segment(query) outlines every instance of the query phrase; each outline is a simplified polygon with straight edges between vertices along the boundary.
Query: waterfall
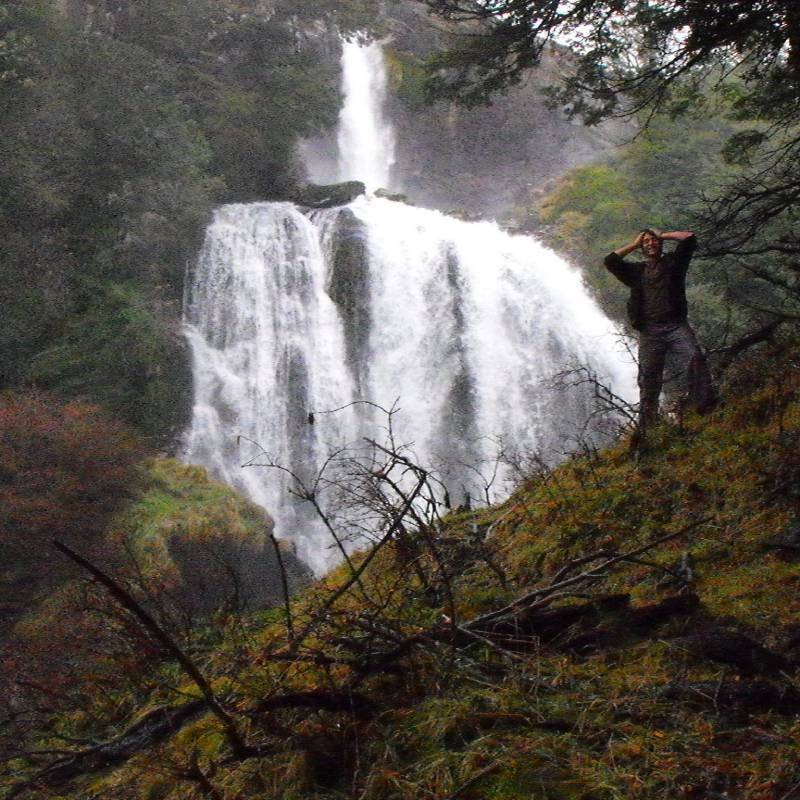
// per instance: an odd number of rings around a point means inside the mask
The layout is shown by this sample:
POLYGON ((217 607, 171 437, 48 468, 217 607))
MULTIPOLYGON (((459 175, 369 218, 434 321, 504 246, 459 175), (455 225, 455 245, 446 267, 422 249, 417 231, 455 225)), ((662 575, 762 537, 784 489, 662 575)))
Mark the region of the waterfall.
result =
POLYGON ((386 98, 387 74, 382 48, 377 42, 365 46, 353 41, 344 41, 343 45, 342 62, 342 86, 344 101, 340 116, 338 135, 339 163, 339 181, 357 180, 362 181, 370 192, 383 188, 389 188, 391 169, 394 164, 394 131, 384 118, 383 107, 386 98))
POLYGON ((186 322, 193 355, 195 392, 193 418, 186 437, 185 459, 206 465, 222 479, 238 487, 277 517, 277 534, 294 539, 300 556, 319 572, 331 563, 327 538, 303 515, 302 506, 288 495, 289 478, 266 469, 240 467, 260 445, 277 462, 308 479, 334 446, 355 441, 363 433, 376 434, 369 413, 355 405, 308 423, 308 412, 336 409, 363 398, 388 407, 398 399, 397 439, 412 446, 421 463, 440 465, 457 488, 470 485, 469 467, 491 458, 497 438, 529 452, 552 449, 589 415, 591 399, 585 391, 558 392, 549 383, 553 373, 577 363, 589 365, 622 393, 632 392, 632 369, 618 355, 613 328, 586 292, 578 272, 530 237, 511 236, 489 222, 467 223, 436 212, 376 198, 361 198, 348 207, 306 215, 289 203, 228 205, 216 211, 186 295, 186 322))
MULTIPOLYGON (((326 288, 326 259, 322 250, 322 237, 339 212, 321 213, 316 224, 287 202, 224 206, 215 212, 185 297, 185 323, 193 361, 194 399, 192 420, 185 437, 184 459, 207 466, 221 480, 235 486, 278 518, 280 534, 300 530, 295 536, 301 558, 320 569, 325 559, 313 534, 306 534, 302 511, 286 497, 288 480, 256 468, 243 470, 242 463, 257 444, 267 449, 276 462, 306 474, 324 457, 323 445, 306 422, 309 409, 332 409, 355 393, 345 363, 345 334, 342 320, 326 288)), ((332 416, 326 432, 332 441, 347 442, 354 436, 353 413, 332 416)))
MULTIPOLYGON (((437 466, 452 489, 474 492, 475 468, 493 458, 498 440, 528 453, 558 450, 590 414, 592 399, 586 387, 558 391, 550 385, 553 374, 577 364, 587 365, 625 397, 634 395, 634 369, 620 355, 613 327, 590 297, 578 272, 531 237, 509 235, 492 222, 466 222, 432 211, 369 196, 341 208, 309 212, 288 203, 233 204, 217 209, 186 290, 185 323, 193 359, 194 407, 183 450, 184 459, 207 466, 217 477, 239 488, 276 518, 276 535, 293 540, 300 556, 319 574, 336 560, 328 535, 288 491, 293 483, 287 472, 241 465, 260 453, 307 481, 335 448, 369 435, 379 439, 382 421, 363 400, 399 408, 394 420, 397 443, 410 444, 420 464, 437 466)), ((343 177, 361 179, 372 188, 388 185, 392 141, 380 112, 385 79, 380 48, 345 44, 343 59, 346 102, 340 123, 343 177)))

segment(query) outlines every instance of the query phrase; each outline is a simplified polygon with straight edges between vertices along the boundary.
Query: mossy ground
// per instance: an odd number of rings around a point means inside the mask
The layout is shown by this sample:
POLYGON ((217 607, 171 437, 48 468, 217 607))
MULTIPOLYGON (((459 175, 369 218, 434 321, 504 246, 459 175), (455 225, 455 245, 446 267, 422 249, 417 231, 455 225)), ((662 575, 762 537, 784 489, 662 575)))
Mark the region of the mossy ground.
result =
POLYGON ((167 547, 169 537, 177 535, 189 540, 201 540, 223 536, 252 541, 264 540, 265 527, 271 524, 264 512, 227 486, 210 478, 204 469, 184 464, 172 458, 155 458, 142 466, 142 488, 135 500, 112 523, 110 532, 112 536, 129 535, 137 552, 145 563, 152 563, 155 568, 163 568, 171 562, 167 547))
MULTIPOLYGON (((800 795, 800 718, 768 708, 749 712, 719 705, 712 691, 694 701, 665 698, 664 689, 675 684, 714 686, 744 683, 753 676, 697 653, 687 638, 709 624, 739 631, 781 656, 789 666, 760 677, 797 688, 796 649, 800 623, 800 569, 791 549, 771 547, 800 512, 800 381, 794 357, 784 354, 780 372, 750 361, 729 374, 726 406, 709 417, 667 423, 655 432, 645 457, 632 459, 625 440, 604 453, 578 457, 549 473, 533 477, 500 507, 450 516, 440 545, 452 554, 454 610, 462 621, 502 605, 551 577, 568 561, 608 547, 622 552, 703 520, 699 525, 632 562, 599 577, 591 592, 630 594, 634 608, 689 589, 700 597, 696 613, 675 617, 647 633, 623 630, 600 646, 577 651, 553 641, 505 656, 486 642, 461 650, 430 645, 411 651, 394 670, 365 676, 357 691, 375 706, 369 715, 301 709, 249 714, 260 699, 288 691, 323 690, 342 685, 350 673, 348 665, 275 659, 287 648, 281 610, 264 612, 217 631, 201 663, 228 707, 240 712, 245 736, 267 744, 270 755, 237 763, 228 759, 228 745, 212 715, 201 717, 159 747, 144 751, 119 768, 87 779, 62 796, 173 800, 189 797, 394 800, 523 800, 621 800, 631 798, 743 798, 747 800, 789 800, 800 795), (489 540, 476 550, 468 544, 475 530, 494 523, 489 540), (659 567, 675 570, 690 563, 689 587, 659 567), (186 777, 192 762, 200 764, 208 785, 186 777)), ((413 590, 416 579, 394 549, 386 548, 363 575, 363 592, 386 602, 383 614, 407 635, 435 624, 453 610, 418 591, 393 594, 399 584, 413 590)), ((294 602, 295 625, 300 625, 332 588, 347 578, 344 569, 334 572, 294 602)), ((319 630, 307 641, 308 653, 347 654, 347 643, 335 644, 327 631, 319 630)), ((355 589, 334 607, 340 618, 355 618, 369 605, 355 589)), ((559 604, 580 603, 583 597, 565 597, 559 604)), ((197 694, 187 683, 180 691, 197 694)))

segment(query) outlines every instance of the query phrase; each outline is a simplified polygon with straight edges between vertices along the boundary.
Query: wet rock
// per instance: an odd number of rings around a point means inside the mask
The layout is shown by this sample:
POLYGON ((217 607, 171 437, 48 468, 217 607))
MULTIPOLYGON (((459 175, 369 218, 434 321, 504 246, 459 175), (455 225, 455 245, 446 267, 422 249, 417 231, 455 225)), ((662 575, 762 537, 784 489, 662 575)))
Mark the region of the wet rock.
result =
POLYGON ((398 193, 393 193, 386 189, 380 188, 375 191, 375 197, 386 199, 391 201, 409 204, 408 198, 406 194, 398 193))
POLYGON ((298 205, 316 209, 329 208, 346 205, 365 193, 366 189, 364 183, 357 181, 349 181, 341 183, 326 185, 309 184, 299 190, 295 196, 290 199, 298 205))
POLYGON ((335 233, 332 240, 332 266, 328 291, 331 298, 337 306, 345 322, 344 328, 348 362, 359 393, 364 391, 363 382, 367 367, 369 333, 372 327, 369 299, 369 257, 366 230, 363 223, 348 209, 344 209, 339 214, 335 233))

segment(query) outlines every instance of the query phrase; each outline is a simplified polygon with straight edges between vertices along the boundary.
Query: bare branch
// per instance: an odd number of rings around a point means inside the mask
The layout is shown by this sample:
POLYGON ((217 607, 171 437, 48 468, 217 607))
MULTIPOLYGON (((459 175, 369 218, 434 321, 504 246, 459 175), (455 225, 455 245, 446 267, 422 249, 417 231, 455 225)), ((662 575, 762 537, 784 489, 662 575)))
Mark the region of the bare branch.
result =
POLYGON ((181 666, 184 671, 199 689, 211 711, 217 716, 221 723, 234 753, 239 758, 252 755, 252 749, 245 744, 237 728, 234 720, 222 706, 216 697, 210 685, 199 669, 174 640, 133 597, 108 575, 62 542, 54 540, 53 545, 73 561, 86 570, 107 589, 113 598, 129 611, 181 666))
MULTIPOLYGON (((636 557, 662 544, 685 535, 701 525, 707 523, 711 518, 707 517, 696 521, 675 532, 667 534, 639 547, 621 554, 614 555, 599 564, 593 569, 585 571, 575 576, 556 580, 544 587, 539 587, 499 609, 472 620, 462 626, 473 630, 506 617, 513 616, 523 609, 530 609, 536 603, 546 598, 551 594, 584 582, 597 580, 609 568, 624 560, 636 557)), ((592 555, 590 562, 597 559, 592 555)))

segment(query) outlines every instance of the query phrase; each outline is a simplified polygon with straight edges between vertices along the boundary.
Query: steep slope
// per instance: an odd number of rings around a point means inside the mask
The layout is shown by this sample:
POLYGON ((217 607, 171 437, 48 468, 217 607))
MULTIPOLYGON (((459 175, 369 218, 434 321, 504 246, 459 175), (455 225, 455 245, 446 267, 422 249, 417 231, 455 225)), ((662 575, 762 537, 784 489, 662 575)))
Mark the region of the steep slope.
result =
MULTIPOLYGON (((84 753, 69 756, 86 776, 39 773, 46 788, 28 790, 27 796, 146 798, 497 798, 791 798, 799 780, 796 753, 800 739, 798 584, 800 449, 800 380, 796 350, 776 349, 729 370, 725 407, 706 419, 690 418, 662 426, 647 458, 632 461, 624 441, 607 452, 581 454, 555 470, 531 475, 503 507, 453 513, 440 525, 395 525, 385 546, 353 560, 293 602, 289 640, 281 609, 209 633, 207 646, 192 650, 236 732, 185 699, 199 691, 166 661, 150 695, 136 698, 138 709, 176 708, 175 733, 151 737, 162 744, 94 765, 84 753)), ((78 714, 59 722, 61 734, 102 737, 78 714)), ((16 777, 33 774, 34 761, 18 760, 16 777)), ((38 749, 54 747, 53 735, 41 732, 38 749)))

